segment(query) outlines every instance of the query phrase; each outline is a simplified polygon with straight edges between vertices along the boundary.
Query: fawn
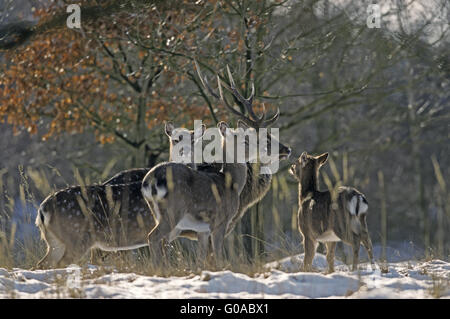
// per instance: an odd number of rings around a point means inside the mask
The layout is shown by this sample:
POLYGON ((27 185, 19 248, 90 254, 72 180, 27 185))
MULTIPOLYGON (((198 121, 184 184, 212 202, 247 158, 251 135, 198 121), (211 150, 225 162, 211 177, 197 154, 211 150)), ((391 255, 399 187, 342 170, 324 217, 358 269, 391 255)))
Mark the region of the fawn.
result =
POLYGON ((334 257, 336 242, 342 241, 352 246, 353 250, 353 271, 357 269, 359 250, 361 241, 367 251, 371 264, 373 263, 372 245, 366 221, 368 203, 364 195, 353 187, 339 187, 333 195, 332 191, 319 191, 319 169, 328 160, 328 152, 318 156, 313 156, 303 152, 299 158, 290 168, 290 172, 299 182, 298 197, 299 195, 298 226, 303 238, 303 243, 305 252, 303 270, 312 271, 312 262, 319 242, 325 243, 327 250, 326 255, 329 273, 334 271, 334 257))

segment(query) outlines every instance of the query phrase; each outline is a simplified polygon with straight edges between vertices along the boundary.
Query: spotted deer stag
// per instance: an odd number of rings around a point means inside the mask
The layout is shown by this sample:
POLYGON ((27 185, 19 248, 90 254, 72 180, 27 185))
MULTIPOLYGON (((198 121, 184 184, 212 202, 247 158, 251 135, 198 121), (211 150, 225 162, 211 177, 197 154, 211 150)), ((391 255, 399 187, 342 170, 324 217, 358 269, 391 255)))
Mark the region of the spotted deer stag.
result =
MULTIPOLYGON (((40 205, 35 223, 39 228, 43 239, 47 245, 47 251, 44 257, 37 264, 37 268, 60 267, 80 261, 91 249, 96 248, 106 251, 115 251, 135 249, 146 246, 148 233, 155 227, 155 219, 143 197, 141 191, 142 179, 148 171, 147 169, 134 169, 121 172, 102 184, 90 186, 73 186, 59 191, 47 197, 40 205)), ((205 130, 204 126, 197 132, 187 130, 182 134, 175 134, 173 123, 166 123, 165 129, 170 141, 171 150, 180 140, 179 136, 190 137, 193 148, 205 130)))
MULTIPOLYGON (((264 110, 260 115, 257 115, 254 109, 253 102, 255 95, 255 88, 252 82, 250 97, 246 98, 241 94, 237 88, 228 65, 227 68, 227 73, 230 85, 227 85, 220 80, 219 75, 217 78, 219 93, 215 92, 213 88, 209 85, 207 78, 203 75, 197 62, 195 61, 196 70, 203 86, 213 97, 222 102, 228 111, 258 132, 262 128, 267 128, 273 125, 279 119, 279 110, 272 116, 268 117, 264 110), (244 113, 225 97, 222 86, 233 96, 233 101, 243 108, 244 113)), ((251 163, 247 162, 247 176, 244 187, 240 195, 239 204, 239 208, 227 226, 226 235, 230 234, 249 208, 261 201, 270 189, 272 178, 272 174, 261 173, 261 162, 258 160, 251 163)), ((281 143, 273 135, 269 134, 265 141, 258 141, 258 143, 265 143, 267 144, 259 147, 266 148, 267 152, 271 154, 276 151, 279 155, 279 161, 285 160, 289 158, 291 152, 291 148, 281 143), (277 149, 272 151, 272 145, 276 145, 277 149)), ((201 165, 198 170, 202 169, 201 165)))
POLYGON ((303 238, 303 243, 305 252, 303 270, 312 271, 312 262, 319 242, 326 244, 327 251, 326 255, 329 273, 334 271, 334 258, 336 243, 341 241, 352 246, 353 250, 353 270, 357 270, 360 246, 361 242, 367 251, 370 261, 373 265, 372 245, 366 221, 368 206, 366 198, 360 191, 351 187, 340 187, 334 191, 319 191, 319 169, 328 160, 328 152, 318 156, 313 156, 303 152, 299 158, 290 168, 290 172, 299 182, 298 197, 299 195, 298 226, 303 238))

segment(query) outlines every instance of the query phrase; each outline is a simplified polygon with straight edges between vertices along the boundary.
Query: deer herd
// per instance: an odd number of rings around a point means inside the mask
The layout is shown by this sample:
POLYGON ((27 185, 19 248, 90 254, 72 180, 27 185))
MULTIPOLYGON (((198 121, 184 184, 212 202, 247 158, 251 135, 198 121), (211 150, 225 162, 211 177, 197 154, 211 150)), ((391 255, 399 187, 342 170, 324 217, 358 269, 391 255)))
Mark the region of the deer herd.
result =
MULTIPOLYGON (((278 154, 276 160, 280 161, 289 159, 291 149, 278 141, 275 136, 269 134, 266 139, 253 141, 240 134, 245 131, 257 131, 271 126, 279 117, 279 112, 267 119, 264 109, 261 115, 256 114, 253 104, 255 90, 253 86, 250 97, 245 98, 237 89, 230 71, 227 66, 229 85, 224 84, 217 75, 218 92, 212 90, 196 62, 197 72, 204 87, 211 95, 221 101, 230 112, 239 118, 236 128, 231 128, 224 122, 219 122, 217 126, 221 139, 222 161, 195 163, 193 152, 187 155, 190 161, 181 163, 173 160, 174 150, 181 139, 190 139, 190 150, 194 150, 201 141, 206 129, 204 125, 192 131, 176 128, 171 121, 165 123, 165 132, 169 139, 170 148, 169 161, 161 163, 152 168, 138 168, 120 172, 102 184, 73 186, 53 193, 42 202, 38 210, 36 223, 47 246, 46 254, 37 264, 37 268, 62 267, 79 262, 88 254, 97 249, 108 251, 130 250, 148 246, 150 250, 150 258, 156 262, 164 259, 167 244, 182 236, 198 242, 198 258, 217 266, 226 259, 224 240, 233 230, 248 209, 262 199, 270 189, 273 174, 262 171, 260 158, 249 150, 253 145, 278 154), (234 102, 240 106, 239 110, 224 97, 222 86, 231 93, 234 102), (244 157, 243 163, 236 160, 237 154, 244 157), (276 151, 270 148, 277 145, 276 151), (239 154, 238 149, 246 151, 239 154)), ((290 172, 298 182, 298 228, 302 235, 305 254, 302 270, 311 271, 315 252, 320 241, 325 244, 329 272, 334 272, 334 253, 337 241, 343 241, 353 247, 353 270, 357 270, 360 242, 367 251, 370 261, 373 265, 372 246, 366 222, 368 204, 364 195, 353 187, 343 187, 328 191, 319 191, 319 168, 327 162, 328 152, 316 157, 303 152, 290 168, 290 172)))

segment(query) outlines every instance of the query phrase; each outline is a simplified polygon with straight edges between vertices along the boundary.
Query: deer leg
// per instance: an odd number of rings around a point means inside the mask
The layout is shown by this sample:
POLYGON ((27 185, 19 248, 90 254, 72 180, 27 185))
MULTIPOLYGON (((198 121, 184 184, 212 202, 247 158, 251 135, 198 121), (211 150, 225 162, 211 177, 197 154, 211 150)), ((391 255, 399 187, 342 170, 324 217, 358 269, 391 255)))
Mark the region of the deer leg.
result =
POLYGON ((54 235, 49 232, 44 233, 44 239, 47 244, 47 251, 44 257, 37 263, 36 268, 39 269, 44 269, 48 268, 55 267, 63 257, 65 253, 66 248, 64 244, 57 239, 54 235))
POLYGON ((362 243, 367 252, 371 265, 374 265, 372 243, 370 238, 366 221, 366 216, 364 213, 360 218, 361 223, 362 227, 361 238, 362 243))
POLYGON ((211 251, 210 233, 208 232, 197 233, 198 237, 198 258, 203 264, 203 266, 205 266, 207 259, 210 257, 211 251))
POLYGON ((148 234, 147 239, 148 244, 150 252, 150 256, 153 261, 156 265, 161 265, 165 264, 167 256, 166 257, 165 247, 167 243, 167 237, 170 232, 170 224, 163 219, 158 226, 157 226, 148 234))
POLYGON ((105 260, 105 252, 97 248, 92 248, 90 252, 90 263, 96 265, 102 264, 105 260))
POLYGON ((206 258, 208 253, 210 249, 210 233, 208 232, 203 232, 201 233, 197 233, 198 238, 199 258, 204 259, 206 258))
POLYGON ((84 263, 89 258, 87 258, 92 248, 91 246, 81 243, 77 244, 79 245, 73 245, 68 248, 67 246, 61 259, 59 260, 58 265, 59 268, 63 268, 68 266, 72 264, 77 264, 84 263))
POLYGON ((374 265, 373 252, 372 243, 368 233, 364 234, 363 232, 361 239, 363 245, 367 252, 371 265, 374 265))
POLYGON ((52 247, 49 246, 47 249, 46 255, 37 263, 36 268, 39 269, 46 269, 56 267, 56 266, 59 262, 63 256, 65 251, 65 247, 64 246, 52 247))
POLYGON ((220 227, 216 232, 212 234, 212 248, 216 265, 217 266, 223 262, 224 258, 223 250, 225 233, 225 227, 220 227))
POLYGON ((51 249, 51 248, 48 244, 46 252, 43 258, 42 258, 38 261, 36 265, 32 270, 37 269, 44 269, 49 268, 49 261, 50 257, 49 256, 51 249))
POLYGON ((304 237, 304 239, 303 243, 305 252, 304 257, 303 267, 303 271, 312 271, 312 264, 317 246, 317 244, 313 239, 306 237, 304 237))
POLYGON ((163 265, 165 262, 166 256, 164 247, 166 242, 164 238, 161 236, 153 236, 157 234, 153 234, 152 237, 148 236, 148 245, 150 253, 150 257, 152 260, 153 264, 158 265, 163 265))
POLYGON ((359 251, 360 247, 361 239, 359 235, 353 234, 353 239, 352 244, 353 252, 352 271, 356 271, 358 267, 359 259, 359 251))
POLYGON ((327 249, 326 256, 328 267, 328 272, 330 273, 334 272, 334 260, 335 254, 336 242, 326 242, 326 247, 327 249))

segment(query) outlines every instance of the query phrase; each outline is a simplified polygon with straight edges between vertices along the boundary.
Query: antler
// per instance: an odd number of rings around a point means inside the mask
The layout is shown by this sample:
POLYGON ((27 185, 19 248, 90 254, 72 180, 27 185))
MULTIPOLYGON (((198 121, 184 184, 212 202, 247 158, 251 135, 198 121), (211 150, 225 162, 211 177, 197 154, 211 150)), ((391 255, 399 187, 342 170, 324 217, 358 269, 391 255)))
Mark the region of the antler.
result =
POLYGON ((227 109, 229 109, 232 113, 236 115, 249 125, 255 128, 266 127, 271 125, 279 118, 279 108, 275 115, 266 120, 265 107, 263 103, 263 111, 260 117, 256 115, 253 109, 253 102, 255 91, 254 83, 252 81, 252 88, 250 96, 246 99, 236 88, 235 83, 228 65, 227 66, 227 72, 230 84, 230 87, 221 81, 219 76, 217 75, 219 94, 215 93, 213 89, 209 85, 207 78, 202 75, 200 68, 196 60, 194 60, 198 75, 203 86, 209 91, 211 95, 223 102, 227 109), (236 100, 244 106, 249 116, 235 109, 226 99, 223 94, 222 85, 230 92, 232 93, 236 100))

